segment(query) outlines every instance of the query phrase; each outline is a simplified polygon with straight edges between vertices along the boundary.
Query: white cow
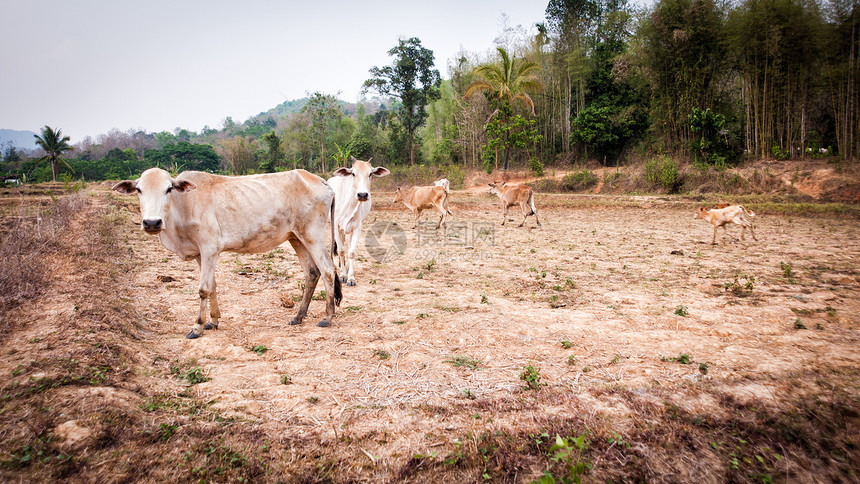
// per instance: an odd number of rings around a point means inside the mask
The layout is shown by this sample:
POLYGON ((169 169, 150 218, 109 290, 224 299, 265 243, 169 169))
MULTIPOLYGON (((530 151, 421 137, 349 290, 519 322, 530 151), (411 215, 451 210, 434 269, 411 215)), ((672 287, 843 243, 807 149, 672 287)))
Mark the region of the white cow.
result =
POLYGON ((444 189, 446 193, 450 192, 450 183, 448 179, 444 178, 438 180, 433 183, 435 186, 439 186, 443 188, 444 189))
POLYGON ((369 213, 371 208, 371 201, 370 188, 372 178, 386 176, 391 172, 383 167, 375 167, 371 165, 372 158, 366 161, 358 160, 351 156, 352 168, 343 167, 336 170, 333 177, 327 181, 335 193, 336 206, 334 214, 334 222, 336 226, 335 235, 336 244, 340 248, 339 257, 339 270, 341 281, 350 286, 355 286, 354 264, 362 229, 362 223, 369 213))
POLYGON ((288 324, 300 324, 305 317, 318 280, 322 274, 327 296, 326 315, 317 326, 329 326, 333 320, 336 306, 341 302, 341 285, 325 242, 326 223, 334 214, 334 193, 322 178, 302 170, 278 173, 236 177, 222 176, 199 172, 184 172, 174 179, 164 169, 150 168, 136 181, 124 180, 113 187, 118 193, 138 194, 142 219, 141 228, 148 233, 158 235, 163 246, 188 260, 197 260, 201 270, 199 290, 200 307, 196 323, 186 337, 190 339, 200 337, 205 329, 217 329, 220 312, 216 295, 215 268, 220 252, 257 253, 270 251, 287 241, 293 246, 305 273, 305 289, 298 313, 288 324), (205 323, 207 301, 210 307, 211 323, 205 323))

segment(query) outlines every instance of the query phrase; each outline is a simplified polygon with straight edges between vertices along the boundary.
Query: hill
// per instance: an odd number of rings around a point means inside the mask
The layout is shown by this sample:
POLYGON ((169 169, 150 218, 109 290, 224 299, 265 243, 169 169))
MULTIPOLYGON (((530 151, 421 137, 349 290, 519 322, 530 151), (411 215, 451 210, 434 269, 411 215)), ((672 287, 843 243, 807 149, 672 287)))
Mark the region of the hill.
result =
POLYGON ((36 148, 35 140, 34 136, 39 134, 31 131, 6 129, 0 129, 0 144, 10 143, 21 149, 32 149, 36 148))

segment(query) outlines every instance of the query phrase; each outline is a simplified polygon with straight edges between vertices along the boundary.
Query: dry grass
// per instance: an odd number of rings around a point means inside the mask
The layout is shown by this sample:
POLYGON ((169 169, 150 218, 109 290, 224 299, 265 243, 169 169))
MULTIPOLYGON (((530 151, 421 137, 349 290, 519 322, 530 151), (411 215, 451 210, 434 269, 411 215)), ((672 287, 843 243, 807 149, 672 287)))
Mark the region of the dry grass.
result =
MULTIPOLYGON (((226 255, 218 265, 224 328, 191 342, 181 338, 196 312, 196 265, 178 260, 136 229, 125 199, 86 197, 40 261, 49 270, 43 290, 18 307, 0 348, 0 410, 0 479, 75 482, 393 482, 531 482, 548 470, 557 479, 571 475, 571 462, 552 460, 555 437, 586 437, 587 480, 622 482, 755 482, 811 480, 834 482, 857 480, 860 373, 856 364, 856 276, 852 249, 835 247, 857 235, 856 222, 837 218, 783 220, 763 217, 756 232, 770 241, 740 247, 724 237, 714 250, 663 226, 647 227, 648 235, 628 228, 643 214, 709 236, 684 210, 694 200, 547 196, 537 199, 545 229, 499 229, 491 258, 460 262, 437 255, 432 265, 408 233, 410 245, 398 264, 377 264, 362 250, 358 287, 348 291, 334 328, 286 327, 291 310, 280 305, 296 293, 300 270, 290 249, 270 257, 226 255), (739 299, 720 287, 741 269, 757 276, 752 294, 739 299), (532 390, 519 378, 527 364, 539 370, 542 384, 532 390), (810 330, 792 330, 783 313, 803 318, 810 330), (775 257, 791 262, 796 282, 787 281, 775 257), (681 301, 690 309, 688 318, 669 314, 681 301), (692 364, 668 359, 688 350, 692 364), (259 355, 249 349, 263 343, 269 350, 259 355), (276 260, 278 271, 265 271, 268 259, 276 260)), ((457 192, 455 210, 459 221, 497 220, 498 208, 485 193, 457 192)), ((408 227, 409 214, 381 201, 370 222, 391 220, 408 227)), ((476 252, 462 247, 448 255, 476 252)))

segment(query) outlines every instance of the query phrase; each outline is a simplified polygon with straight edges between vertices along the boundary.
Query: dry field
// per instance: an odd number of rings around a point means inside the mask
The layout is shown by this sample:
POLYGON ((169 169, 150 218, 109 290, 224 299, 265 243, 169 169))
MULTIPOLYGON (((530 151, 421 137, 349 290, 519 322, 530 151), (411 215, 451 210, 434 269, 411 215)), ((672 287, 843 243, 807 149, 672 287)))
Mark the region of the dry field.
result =
POLYGON ((529 482, 540 479, 628 482, 857 482, 860 436, 860 219, 846 215, 788 216, 789 210, 755 210, 755 240, 738 241, 739 227, 718 231, 717 246, 710 246, 711 225, 693 218, 695 202, 676 197, 537 195, 541 229, 530 216, 522 228, 517 210, 503 228, 498 200, 479 189, 453 192, 450 225, 439 232, 429 211, 417 230, 406 208, 392 205, 393 193, 378 191, 359 251, 356 287, 347 287, 333 326, 319 329, 325 301, 314 301, 304 325, 288 326, 304 281, 299 263, 288 244, 266 255, 222 254, 217 275, 222 324, 195 341, 184 339, 197 314, 198 264, 181 260, 137 228, 136 198, 110 195, 105 185, 89 188, 83 218, 71 223, 61 249, 48 258, 54 283, 43 296, 3 315, 0 353, 2 436, 0 476, 5 479, 52 479, 91 482, 135 481, 296 482, 529 482))

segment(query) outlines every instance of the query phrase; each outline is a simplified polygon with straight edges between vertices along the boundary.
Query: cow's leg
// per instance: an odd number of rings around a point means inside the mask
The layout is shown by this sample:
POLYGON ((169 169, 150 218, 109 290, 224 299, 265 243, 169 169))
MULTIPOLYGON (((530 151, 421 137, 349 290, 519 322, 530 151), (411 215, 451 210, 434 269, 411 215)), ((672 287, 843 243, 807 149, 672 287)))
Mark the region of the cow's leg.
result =
POLYGON ((332 262, 324 242, 310 240, 304 243, 304 247, 315 267, 317 278, 322 277, 326 293, 326 316, 317 325, 321 327, 328 327, 333 321, 335 313, 335 306, 340 303, 342 297, 340 283, 337 279, 332 262))
POLYGON ((439 223, 437 225, 436 229, 439 229, 441 226, 446 225, 445 218, 447 214, 447 211, 441 204, 437 206, 437 208, 441 214, 439 223))
POLYGON ((421 214, 421 210, 419 209, 415 209, 414 212, 415 216, 415 220, 412 228, 414 229, 417 228, 419 219, 421 214))
POLYGON ((532 212, 535 217, 537 224, 538 227, 540 227, 542 226, 539 220, 537 212, 533 210, 532 212))
POLYGON ((527 202, 520 202, 521 210, 523 215, 523 219, 519 226, 520 227, 524 226, 524 224, 526 220, 529 213, 527 210, 527 202))
POLYGON ((754 241, 757 241, 757 239, 754 233, 753 229, 753 225, 752 223, 748 221, 747 223, 749 224, 748 226, 754 241))
POLYGON ((288 323, 291 325, 296 325, 302 323, 307 314, 308 308, 318 281, 320 276, 320 272, 307 249, 303 243, 297 239, 288 239, 294 249, 298 257, 305 274, 305 286, 303 295, 300 303, 298 312, 294 318, 288 323))
POLYGON ((338 245, 338 261, 339 269, 338 271, 341 282, 346 283, 347 281, 347 253, 349 242, 351 238, 351 234, 347 234, 342 230, 339 229, 337 232, 339 236, 338 245))
POLYGON ((197 258, 201 272, 199 289, 200 305, 196 323, 185 337, 189 339, 194 339, 202 336, 204 329, 211 327, 217 328, 220 313, 215 296, 216 287, 215 276, 215 270, 218 256, 217 253, 202 253, 197 258), (213 318, 211 325, 205 323, 206 319, 206 309, 211 297, 212 307, 209 315, 213 318))
POLYGON ((714 226, 713 232, 712 243, 711 245, 716 245, 715 239, 718 227, 719 226, 714 226))
POLYGON ((362 232, 362 225, 360 222, 349 237, 348 260, 348 267, 346 283, 349 286, 356 286, 356 281, 354 273, 354 269, 360 235, 362 232))
POLYGON ((508 212, 508 208, 507 204, 503 204, 504 208, 503 215, 503 221, 501 225, 503 225, 504 226, 507 220, 508 212))

